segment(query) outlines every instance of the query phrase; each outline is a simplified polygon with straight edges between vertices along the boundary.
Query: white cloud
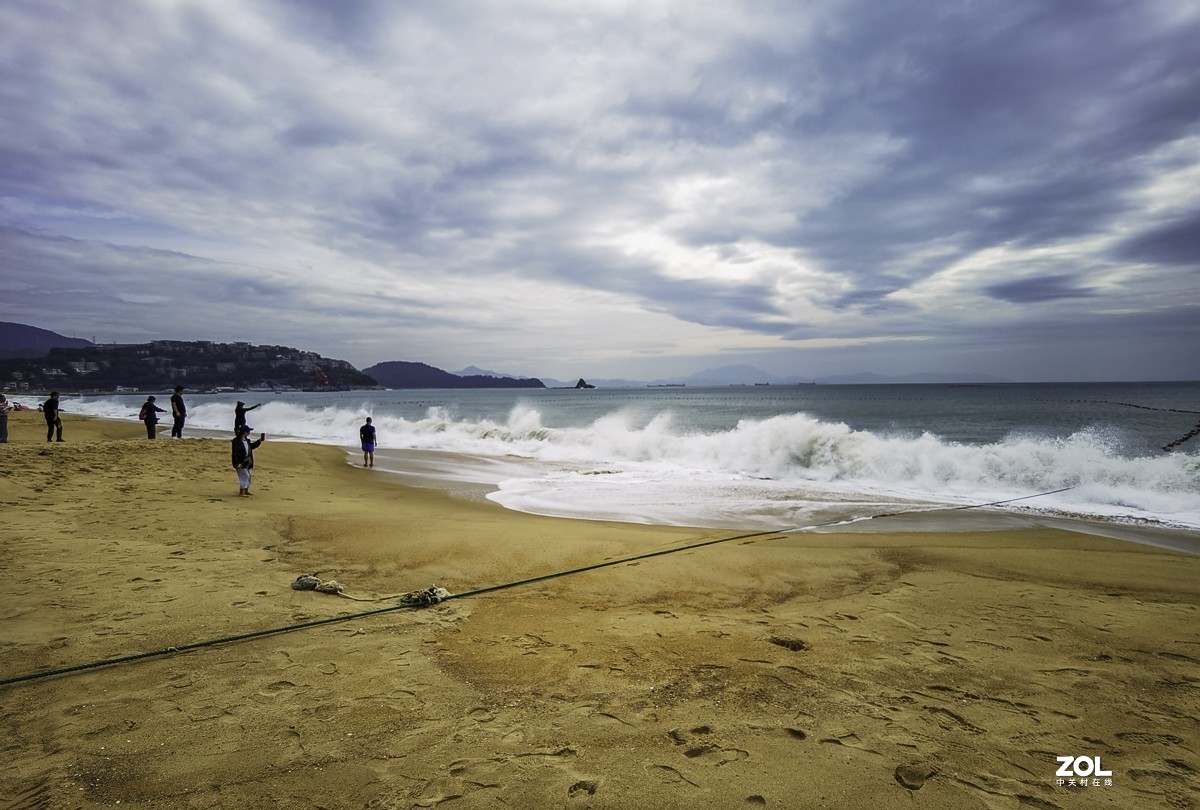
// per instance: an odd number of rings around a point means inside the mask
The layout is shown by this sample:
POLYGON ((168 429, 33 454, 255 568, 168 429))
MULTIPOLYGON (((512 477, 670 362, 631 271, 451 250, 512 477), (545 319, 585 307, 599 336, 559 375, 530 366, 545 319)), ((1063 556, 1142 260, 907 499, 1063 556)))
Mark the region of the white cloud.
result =
MULTIPOLYGON (((1162 0, 1089 9, 989 0, 965 15, 956 7, 846 3, 520 2, 406 6, 383 2, 119 2, 81 5, 61 0, 10 2, 0 37, 0 287, 18 292, 0 303, 0 317, 52 328, 85 321, 158 337, 219 337, 230 305, 268 342, 293 342, 366 364, 392 358, 570 376, 584 357, 606 377, 636 355, 697 360, 803 348, 891 345, 916 364, 974 363, 971 346, 1067 321, 1082 335, 1149 311, 1170 322, 1195 295, 1198 247, 1187 226, 1198 215, 1200 18, 1189 5, 1162 0), (87 305, 55 295, 58 284, 95 292, 87 305), (511 359, 552 356, 567 367, 516 367, 511 359), (144 292, 147 275, 174 290, 144 292)), ((1142 352, 1173 356, 1181 377, 1197 372, 1190 347, 1131 333, 1142 352)), ((1029 375, 1070 375, 1071 367, 1046 366, 1029 375)))

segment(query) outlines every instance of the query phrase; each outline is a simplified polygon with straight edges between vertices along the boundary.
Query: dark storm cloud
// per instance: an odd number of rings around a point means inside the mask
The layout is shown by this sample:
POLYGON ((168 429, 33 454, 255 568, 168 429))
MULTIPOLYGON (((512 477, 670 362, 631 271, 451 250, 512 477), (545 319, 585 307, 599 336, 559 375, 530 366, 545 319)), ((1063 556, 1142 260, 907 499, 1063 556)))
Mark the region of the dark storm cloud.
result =
POLYGON ((1115 252, 1118 257, 1130 261, 1157 264, 1184 265, 1200 269, 1200 210, 1162 226, 1146 230, 1137 236, 1118 246, 1115 252))
POLYGON ((818 58, 845 88, 816 117, 815 126, 881 127, 905 145, 891 169, 854 190, 837 205, 815 213, 796 231, 797 242, 817 245, 821 256, 837 264, 884 265, 914 244, 952 235, 963 253, 1005 241, 1029 245, 1103 231, 1133 208, 1126 194, 1147 168, 1133 160, 1195 130, 1200 101, 1194 47, 1197 25, 1149 26, 1144 15, 1150 7, 1123 3, 1069 4, 1018 3, 1006 5, 956 5, 930 19, 911 16, 906 3, 877 6, 879 14, 860 14, 842 37, 823 40, 818 58), (968 14, 966 9, 986 9, 988 16, 968 14))
MULTIPOLYGON (((1145 352, 1148 361, 1152 353, 1156 360, 1166 360, 1189 374, 1180 379, 1195 379, 1200 370, 1200 357, 1190 348, 1200 342, 1200 305, 1187 301, 1181 301, 1152 311, 1099 314, 1089 309, 1064 301, 1058 307, 1059 317, 1027 321, 1016 328, 987 324, 968 334, 958 333, 958 339, 973 346, 986 346, 1001 350, 1006 346, 1021 347, 1026 350, 1041 350, 1049 354, 1060 349, 1077 352, 1101 344, 1123 343, 1135 349, 1141 345, 1154 346, 1154 351, 1145 352)), ((953 324, 945 323, 937 327, 953 334, 953 324)))
POLYGON ((1078 279, 1072 276, 1057 275, 1031 278, 989 285, 984 288, 986 293, 998 299, 1014 303, 1051 301, 1063 299, 1090 297, 1097 294, 1094 290, 1078 286, 1078 279))
MULTIPOLYGON (((7 11, 0 49, 0 247, 9 250, 0 316, 35 302, 41 325, 85 319, 136 323, 147 315, 205 332, 203 308, 171 318, 185 292, 281 329, 329 314, 346 341, 380 343, 379 331, 451 347, 470 330, 463 310, 498 309, 490 329, 525 324, 515 354, 546 343, 542 324, 567 310, 623 325, 622 335, 685 354, 722 344, 762 348, 824 339, 969 345, 1064 322, 1090 334, 1107 322, 1131 329, 1137 312, 1161 315, 1197 290, 1200 154, 1200 12, 1185 2, 866 2, 592 5, 279 1, 73 4, 57 0, 18 0, 7 11), (53 270, 62 282, 97 293, 91 309, 54 295, 53 270)), ((629 344, 611 345, 615 363, 629 344)))

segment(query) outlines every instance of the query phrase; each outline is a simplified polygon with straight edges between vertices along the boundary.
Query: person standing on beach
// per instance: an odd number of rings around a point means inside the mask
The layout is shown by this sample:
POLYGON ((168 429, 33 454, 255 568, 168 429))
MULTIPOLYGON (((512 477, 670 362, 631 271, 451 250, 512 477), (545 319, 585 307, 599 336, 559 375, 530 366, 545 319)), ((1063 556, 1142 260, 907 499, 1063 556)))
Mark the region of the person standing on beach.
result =
POLYGON ((171 433, 171 438, 182 438, 182 432, 186 415, 186 407, 182 395, 184 388, 177 385, 171 398, 171 410, 173 418, 173 423, 171 433))
POLYGON ((236 436, 232 441, 232 463, 238 477, 239 485, 239 496, 250 496, 251 472, 254 465, 253 451, 259 447, 265 439, 265 434, 260 433, 260 438, 252 443, 249 439, 250 429, 247 425, 242 424, 235 430, 236 436))
POLYGON ((55 439, 59 442, 64 441, 62 437, 63 427, 61 418, 60 395, 58 391, 52 391, 48 400, 42 404, 41 409, 47 425, 47 442, 55 439))
POLYGON ((373 455, 376 444, 376 428, 373 426, 371 417, 367 417, 365 423, 360 429, 360 439, 364 457, 364 467, 373 467, 373 455))
POLYGON ((10 406, 5 396, 0 393, 0 443, 8 443, 8 418, 10 406))
POLYGON ((148 439, 156 439, 156 426, 158 422, 157 413, 166 413, 166 410, 158 407, 155 403, 156 398, 151 395, 142 406, 138 417, 143 421, 146 427, 148 439))
POLYGON ((235 407, 235 418, 234 429, 235 434, 239 428, 247 425, 245 414, 250 411, 260 407, 261 403, 248 407, 241 401, 237 401, 235 407))

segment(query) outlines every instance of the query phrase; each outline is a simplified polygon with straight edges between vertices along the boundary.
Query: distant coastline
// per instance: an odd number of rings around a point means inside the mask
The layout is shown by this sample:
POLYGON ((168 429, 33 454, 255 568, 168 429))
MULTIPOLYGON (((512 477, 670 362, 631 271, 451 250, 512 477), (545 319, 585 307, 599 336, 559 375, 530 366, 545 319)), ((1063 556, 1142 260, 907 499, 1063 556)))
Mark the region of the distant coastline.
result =
MULTIPOLYGON (((422 362, 403 360, 384 361, 360 370, 348 362, 294 347, 206 341, 155 340, 142 344, 98 344, 23 324, 0 322, 0 390, 19 395, 27 392, 56 390, 81 394, 159 392, 181 385, 193 393, 490 388, 577 388, 576 383, 545 376, 535 377, 512 375, 471 366, 453 373, 422 362)), ((693 388, 739 386, 850 385, 937 385, 974 386, 1016 384, 1013 380, 970 371, 884 375, 869 372, 812 377, 775 375, 750 365, 729 365, 700 371, 685 376, 650 379, 588 377, 588 385, 601 388, 693 388)))

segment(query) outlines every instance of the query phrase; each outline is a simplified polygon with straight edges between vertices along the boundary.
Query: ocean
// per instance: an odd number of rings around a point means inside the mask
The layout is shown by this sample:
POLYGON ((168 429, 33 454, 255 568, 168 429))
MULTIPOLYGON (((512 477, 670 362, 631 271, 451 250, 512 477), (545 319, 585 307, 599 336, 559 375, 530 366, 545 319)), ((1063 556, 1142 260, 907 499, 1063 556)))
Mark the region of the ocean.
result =
MULTIPOLYGON (((1200 424, 1200 382, 967 385, 836 385, 494 390, 426 390, 188 395, 188 428, 231 432, 235 399, 262 406, 248 415, 253 429, 277 438, 346 446, 350 463, 361 463, 356 430, 371 415, 380 439, 375 470, 394 472, 412 482, 488 498, 510 509, 546 515, 719 528, 777 530, 834 526, 883 531, 919 526, 932 517, 942 526, 968 519, 975 525, 1085 525, 1105 533, 1169 545, 1172 535, 1194 541, 1200 528, 1200 436, 1165 452, 1163 448, 1200 424)), ((68 399, 66 409, 101 417, 134 420, 145 394, 68 399)))

